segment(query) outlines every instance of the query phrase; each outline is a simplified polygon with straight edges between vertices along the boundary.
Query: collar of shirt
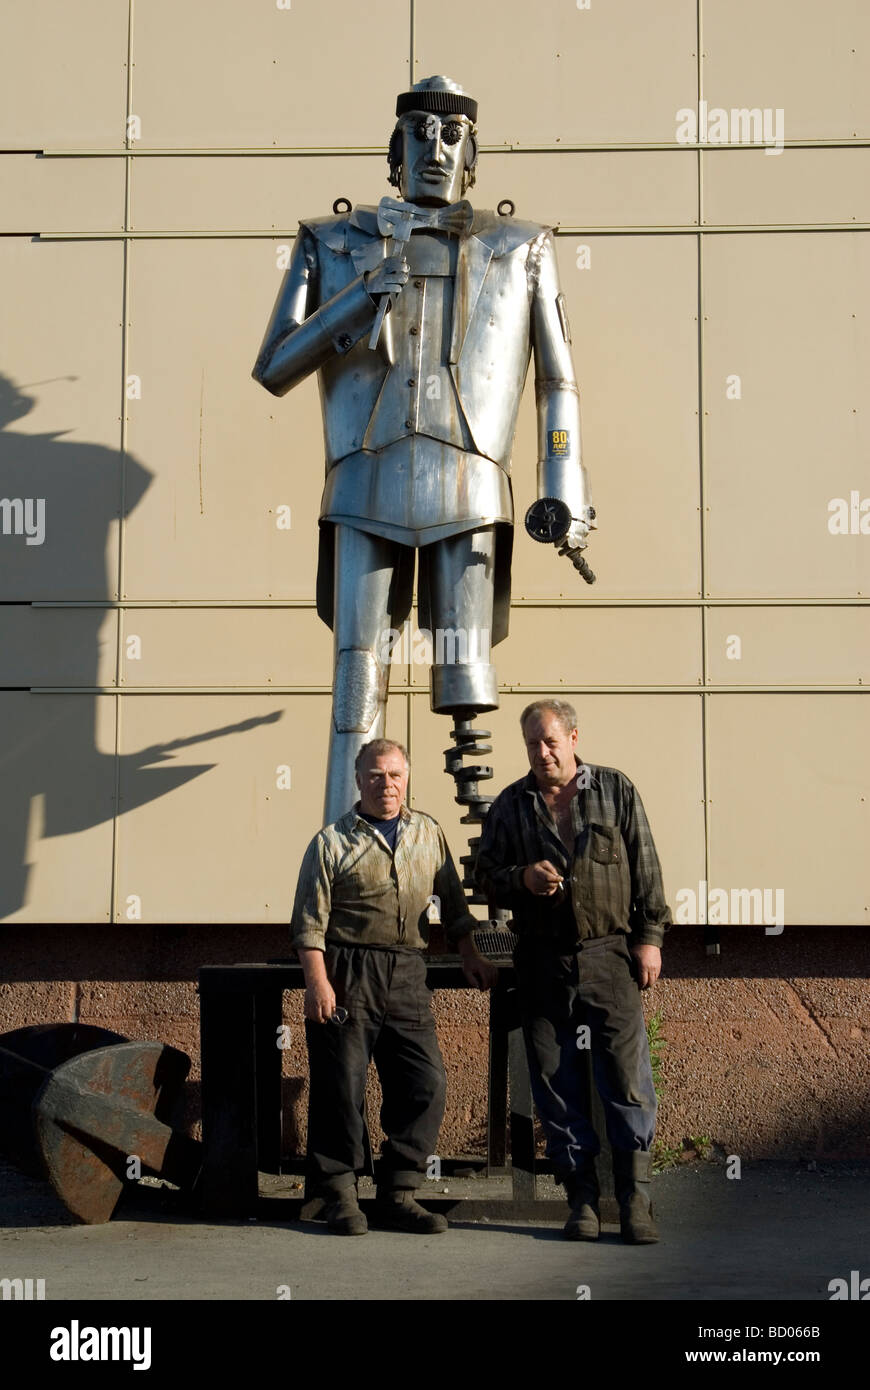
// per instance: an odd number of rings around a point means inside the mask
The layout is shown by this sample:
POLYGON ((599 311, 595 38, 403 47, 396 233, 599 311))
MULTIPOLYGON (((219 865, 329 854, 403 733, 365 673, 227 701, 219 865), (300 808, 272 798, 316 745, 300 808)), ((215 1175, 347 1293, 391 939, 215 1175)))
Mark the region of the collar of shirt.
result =
MULTIPOLYGON (((364 819, 361 813, 361 801, 357 800, 351 808, 354 814, 357 827, 365 827, 368 832, 377 837, 378 841, 392 854, 394 852, 378 828, 370 822, 364 819)), ((399 813, 399 822, 396 833, 396 847, 400 839, 402 828, 411 820, 411 813, 406 804, 402 803, 399 813)))
MULTIPOLYGON (((567 851, 559 833, 556 821, 542 794, 533 771, 531 769, 525 778, 524 791, 534 799, 536 813, 551 833, 564 855, 567 851)), ((579 785, 569 804, 573 832, 575 840, 585 827, 579 793, 581 789, 579 785)), ((585 766, 580 758, 574 754, 575 764, 578 769, 585 766)), ((589 772, 589 784, 594 786, 596 780, 589 772)))
MULTIPOLYGON (((539 792, 538 783, 533 771, 530 769, 524 780, 524 789, 529 795, 536 796, 539 792)), ((591 772, 590 766, 585 764, 575 753, 574 757, 577 770, 586 766, 590 786, 598 786, 597 780, 591 772)))

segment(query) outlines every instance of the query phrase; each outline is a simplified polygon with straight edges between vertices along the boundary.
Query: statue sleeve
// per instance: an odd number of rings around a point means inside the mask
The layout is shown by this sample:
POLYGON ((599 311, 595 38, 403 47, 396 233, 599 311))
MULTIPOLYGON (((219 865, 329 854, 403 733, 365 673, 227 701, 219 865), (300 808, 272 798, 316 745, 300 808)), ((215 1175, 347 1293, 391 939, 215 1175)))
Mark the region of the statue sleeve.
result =
POLYGON ((588 478, 582 462, 579 399, 571 351, 571 339, 564 296, 561 291, 552 232, 548 230, 532 244, 529 255, 529 269, 533 287, 532 320, 536 400, 538 423, 538 496, 562 499, 576 520, 585 520, 590 502, 588 478))
POLYGON ((289 264, 251 376, 274 395, 282 396, 335 355, 346 354, 372 326, 377 307, 366 289, 363 276, 359 276, 324 304, 319 306, 318 244, 305 227, 300 228, 289 264))

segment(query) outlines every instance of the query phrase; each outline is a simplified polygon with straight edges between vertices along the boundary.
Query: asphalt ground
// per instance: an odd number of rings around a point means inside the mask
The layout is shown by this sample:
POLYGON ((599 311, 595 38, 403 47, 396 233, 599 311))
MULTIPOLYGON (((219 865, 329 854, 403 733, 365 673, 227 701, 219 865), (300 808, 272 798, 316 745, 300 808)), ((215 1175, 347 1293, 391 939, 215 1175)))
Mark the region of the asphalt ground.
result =
MULTIPOLYGON (((597 1243, 569 1243, 560 1235, 567 1208, 555 1193, 552 1222, 528 1224, 505 1218, 476 1223, 453 1220, 448 1233, 432 1237, 372 1230, 362 1238, 332 1236, 322 1222, 268 1220, 204 1221, 187 1209, 181 1195, 157 1184, 130 1187, 109 1224, 97 1226, 74 1225, 48 1186, 0 1165, 0 1278, 43 1279, 45 1301, 153 1300, 432 1301, 746 1301, 751 1302, 830 1301, 838 1279, 870 1278, 870 1161, 846 1163, 743 1163, 741 1178, 728 1178, 725 1163, 693 1163, 655 1175, 652 1194, 662 1239, 656 1246, 624 1246, 615 1226, 605 1226, 597 1243)), ((481 1196, 482 1179, 431 1183, 429 1190, 481 1196)))

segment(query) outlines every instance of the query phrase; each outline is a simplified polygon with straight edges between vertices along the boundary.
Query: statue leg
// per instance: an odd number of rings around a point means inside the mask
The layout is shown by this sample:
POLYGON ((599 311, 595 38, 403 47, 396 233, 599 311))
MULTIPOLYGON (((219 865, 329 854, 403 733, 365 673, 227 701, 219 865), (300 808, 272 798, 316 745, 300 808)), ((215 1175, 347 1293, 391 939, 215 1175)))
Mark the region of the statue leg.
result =
POLYGON ((433 655, 430 703, 434 711, 452 713, 466 709, 480 711, 498 708, 496 668, 490 664, 493 612, 495 536, 494 526, 462 533, 427 546, 428 614, 433 636, 433 655))
POLYGON ((335 526, 334 663, 333 703, 323 824, 330 824, 350 810, 358 797, 354 771, 355 758, 362 744, 383 735, 389 674, 390 646, 389 641, 398 545, 391 541, 342 525, 335 526))

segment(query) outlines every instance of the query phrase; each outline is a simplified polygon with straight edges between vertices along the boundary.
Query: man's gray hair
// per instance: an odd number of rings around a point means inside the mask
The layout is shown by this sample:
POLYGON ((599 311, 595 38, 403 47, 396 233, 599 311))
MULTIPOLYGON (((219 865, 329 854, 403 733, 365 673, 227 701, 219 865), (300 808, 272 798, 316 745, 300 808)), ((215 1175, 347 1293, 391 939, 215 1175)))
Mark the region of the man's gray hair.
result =
POLYGON ((365 743, 360 749, 356 757, 354 767, 358 773, 363 763, 369 756, 376 757, 394 750, 401 754, 405 762, 406 768, 410 767, 408 752, 402 744, 393 740, 378 738, 365 743))
POLYGON ((545 711, 550 712, 557 718, 565 733, 569 734, 578 727, 578 722, 576 710, 569 702, 557 699, 545 699, 532 702, 522 712, 520 719, 521 729, 524 734, 526 722, 531 718, 545 711))

